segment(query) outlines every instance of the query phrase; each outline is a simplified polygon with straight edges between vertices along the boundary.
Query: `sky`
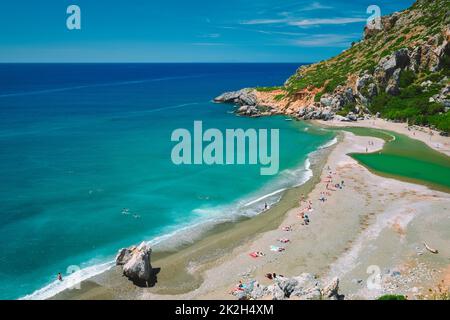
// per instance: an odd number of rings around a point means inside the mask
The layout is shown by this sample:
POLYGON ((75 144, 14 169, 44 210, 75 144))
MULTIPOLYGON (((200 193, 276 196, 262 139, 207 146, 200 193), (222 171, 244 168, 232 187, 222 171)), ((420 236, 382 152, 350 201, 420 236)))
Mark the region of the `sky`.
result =
POLYGON ((379 5, 382 15, 405 9, 415 0, 294 0, 122 0, 0 0, 0 62, 316 62, 333 56, 350 46, 351 42, 361 39, 364 26, 371 15, 366 9, 371 5, 379 5), (66 25, 67 9, 71 5, 78 5, 81 11, 81 30, 69 30, 66 25))

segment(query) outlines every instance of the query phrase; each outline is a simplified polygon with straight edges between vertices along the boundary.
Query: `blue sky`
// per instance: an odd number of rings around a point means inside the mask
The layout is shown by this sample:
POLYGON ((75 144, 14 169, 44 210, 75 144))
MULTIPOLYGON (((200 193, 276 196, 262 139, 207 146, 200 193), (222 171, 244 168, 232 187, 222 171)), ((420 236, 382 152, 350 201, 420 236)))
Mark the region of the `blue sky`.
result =
POLYGON ((339 0, 333 1, 315 0, 163 0, 2 0, 0 4, 0 62, 314 62, 333 56, 349 46, 351 42, 360 39, 365 22, 369 16, 366 12, 368 5, 378 5, 383 15, 409 7, 414 0, 339 0), (68 30, 66 26, 66 8, 74 3, 81 8, 81 30, 68 30))

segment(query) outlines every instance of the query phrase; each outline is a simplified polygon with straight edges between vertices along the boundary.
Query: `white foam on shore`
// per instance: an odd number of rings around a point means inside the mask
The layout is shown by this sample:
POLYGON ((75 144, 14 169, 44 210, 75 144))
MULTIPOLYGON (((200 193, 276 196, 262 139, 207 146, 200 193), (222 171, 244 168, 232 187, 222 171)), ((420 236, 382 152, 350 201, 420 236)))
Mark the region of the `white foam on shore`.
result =
POLYGON ((276 195, 286 190, 286 188, 281 188, 283 189, 279 189, 271 193, 265 195, 261 197, 251 201, 245 204, 244 207, 247 207, 257 203, 270 197, 274 195, 276 195))
POLYGON ((318 148, 319 149, 325 149, 332 146, 338 142, 336 137, 333 138, 333 139, 323 145, 318 148))
MULTIPOLYGON (((275 180, 269 183, 270 187, 279 187, 274 191, 268 191, 268 186, 263 187, 258 193, 264 195, 251 195, 241 199, 229 205, 215 207, 197 208, 192 212, 199 216, 195 221, 182 225, 173 226, 162 231, 160 236, 154 237, 146 243, 163 250, 172 250, 181 245, 191 243, 198 239, 206 232, 221 223, 236 221, 240 217, 253 217, 264 212, 264 205, 259 204, 265 199, 270 207, 281 200, 283 192, 290 188, 297 187, 302 185, 312 178, 313 174, 311 167, 310 156, 317 152, 317 150, 307 155, 307 157, 302 165, 294 169, 289 169, 283 170, 275 180)), ((38 290, 19 299, 34 300, 41 300, 50 298, 67 289, 73 288, 79 283, 111 269, 115 265, 115 261, 110 261, 100 264, 96 264, 82 269, 70 275, 64 277, 62 282, 57 280, 38 290)), ((338 142, 336 138, 318 148, 318 150, 326 148, 338 142)))
POLYGON ((44 287, 34 292, 19 299, 20 300, 44 300, 50 298, 63 291, 69 289, 76 290, 78 285, 82 282, 92 277, 102 273, 110 269, 114 266, 114 261, 110 261, 105 263, 93 265, 79 270, 63 278, 63 281, 56 280, 44 287))

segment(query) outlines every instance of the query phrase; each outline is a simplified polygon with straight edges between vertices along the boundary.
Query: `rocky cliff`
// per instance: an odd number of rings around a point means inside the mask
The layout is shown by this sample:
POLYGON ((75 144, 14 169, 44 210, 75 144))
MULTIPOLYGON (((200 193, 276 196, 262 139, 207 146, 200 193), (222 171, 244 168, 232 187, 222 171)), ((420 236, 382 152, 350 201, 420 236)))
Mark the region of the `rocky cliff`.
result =
POLYGON ((413 124, 432 126, 446 133, 450 132, 450 96, 450 78, 450 0, 418 0, 411 8, 383 17, 379 28, 366 26, 362 39, 334 58, 310 65, 300 67, 281 87, 265 88, 251 88, 224 94, 216 98, 215 102, 233 103, 238 106, 237 113, 250 116, 285 114, 304 119, 322 119, 327 120, 335 118, 345 121, 352 121, 374 115, 378 115, 392 120, 407 121, 413 124))

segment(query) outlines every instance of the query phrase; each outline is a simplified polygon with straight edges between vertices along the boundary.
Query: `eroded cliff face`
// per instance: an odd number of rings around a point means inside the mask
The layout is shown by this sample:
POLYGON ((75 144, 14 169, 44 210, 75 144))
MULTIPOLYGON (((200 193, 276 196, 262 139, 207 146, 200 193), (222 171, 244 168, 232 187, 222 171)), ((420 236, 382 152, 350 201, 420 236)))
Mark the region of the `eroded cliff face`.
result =
POLYGON ((250 116, 256 116, 276 114, 286 114, 305 119, 331 119, 339 116, 342 120, 351 121, 366 117, 371 114, 381 113, 384 117, 389 110, 384 110, 379 98, 401 97, 401 99, 420 99, 421 107, 427 115, 447 113, 450 103, 449 91, 450 47, 450 0, 418 0, 410 9, 381 18, 381 29, 366 28, 362 40, 332 59, 311 65, 300 67, 295 74, 288 79, 283 86, 275 89, 264 88, 246 89, 216 98, 217 102, 235 103, 238 107, 237 113, 250 116))

